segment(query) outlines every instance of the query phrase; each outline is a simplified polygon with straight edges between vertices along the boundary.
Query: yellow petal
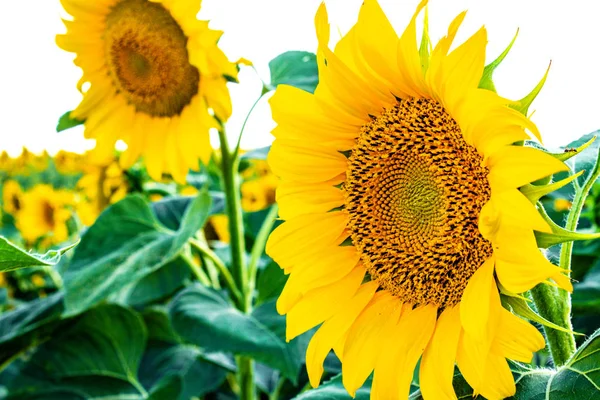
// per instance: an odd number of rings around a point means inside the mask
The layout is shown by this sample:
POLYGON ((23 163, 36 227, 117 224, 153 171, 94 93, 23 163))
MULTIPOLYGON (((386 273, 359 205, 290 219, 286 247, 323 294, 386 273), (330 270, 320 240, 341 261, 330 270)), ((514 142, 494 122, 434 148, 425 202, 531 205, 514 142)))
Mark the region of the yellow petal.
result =
POLYGON ((526 321, 514 315, 508 311, 502 308, 500 322, 495 340, 495 345, 497 345, 500 351, 497 355, 514 360, 523 362, 530 363, 533 357, 533 353, 544 348, 545 344, 544 338, 538 330, 532 325, 526 321))
POLYGON ((476 89, 482 76, 485 62, 485 50, 487 43, 487 33, 484 27, 483 27, 464 43, 443 59, 440 73, 443 74, 441 81, 441 87, 435 88, 438 94, 440 94, 444 105, 449 111, 451 115, 458 104, 469 90, 476 89))
POLYGON ((408 398, 410 386, 416 364, 430 340, 436 326, 437 308, 431 305, 427 305, 402 313, 399 322, 391 335, 393 345, 382 352, 375 368, 373 387, 379 399, 393 399, 408 398))
POLYGON ((329 318, 342 308, 354 295, 360 286, 366 272, 363 266, 357 266, 354 270, 341 280, 332 284, 309 291, 287 314, 286 323, 286 339, 289 341, 319 324, 329 318))
POLYGON ((489 354, 486 363, 486 367, 481 385, 480 393, 488 400, 501 400, 513 396, 516 392, 516 387, 512 373, 505 358, 494 354, 489 354))
POLYGON ((470 279, 464 291, 460 304, 460 311, 461 323, 464 329, 476 340, 485 341, 490 330, 495 330, 498 321, 493 319, 493 308, 496 303, 499 304, 500 300, 493 276, 494 266, 494 257, 487 260, 474 274, 470 279))
POLYGON ((304 215, 287 221, 275 229, 271 234, 266 246, 266 252, 271 257, 287 272, 291 271, 294 265, 308 256, 326 252, 332 246, 339 245, 337 241, 346 227, 348 220, 348 216, 346 212, 337 211, 321 214, 304 215))
POLYGON ((372 281, 362 285, 354 296, 339 312, 329 319, 325 321, 312 338, 308 346, 306 354, 306 364, 311 386, 318 387, 323 371, 323 363, 326 357, 335 344, 340 341, 360 313, 372 298, 377 288, 377 283, 372 281))
POLYGON ((461 331, 460 312, 460 306, 446 309, 440 316, 437 321, 435 330, 430 342, 425 351, 421 360, 419 380, 421 392, 426 399, 453 400, 457 399, 452 383, 454 374, 454 368, 459 339, 461 331))
POLYGON ((487 166, 490 170, 488 177, 493 192, 503 191, 503 190, 520 187, 526 184, 548 176, 561 171, 567 171, 568 167, 562 162, 540 150, 529 147, 515 146, 508 146, 499 150, 488 158, 487 166))
POLYGON ((327 181, 346 171, 347 167, 347 160, 343 154, 331 149, 322 147, 316 144, 311 146, 295 141, 276 139, 273 143, 268 156, 268 163, 275 174, 283 179, 307 183, 315 183, 327 181))
POLYGON ((357 318, 350 328, 344 349, 342 369, 342 379, 344 387, 353 397, 356 390, 361 387, 374 369, 378 354, 382 347, 382 343, 379 338, 385 322, 389 320, 394 312, 401 307, 401 302, 386 291, 382 291, 377 293, 357 318))
POLYGON ((403 79, 396 82, 402 92, 415 97, 429 97, 429 91, 425 83, 419 52, 417 47, 416 26, 416 19, 418 15, 428 2, 427 0, 422 0, 419 4, 409 24, 400 38, 397 49, 398 69, 401 73, 403 79))
POLYGON ((284 181, 278 186, 276 194, 276 199, 279 206, 279 215, 284 219, 290 219, 304 214, 323 213, 327 212, 344 204, 344 192, 331 184, 323 183, 319 183, 315 184, 284 181))

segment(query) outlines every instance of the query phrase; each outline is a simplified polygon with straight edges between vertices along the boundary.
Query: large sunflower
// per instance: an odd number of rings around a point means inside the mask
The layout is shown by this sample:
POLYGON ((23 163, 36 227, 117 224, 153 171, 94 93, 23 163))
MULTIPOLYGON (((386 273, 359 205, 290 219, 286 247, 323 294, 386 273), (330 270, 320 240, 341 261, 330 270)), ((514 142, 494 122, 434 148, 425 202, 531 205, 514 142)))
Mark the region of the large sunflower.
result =
POLYGON ((197 20, 196 16, 200 8, 200 0, 61 0, 63 7, 74 19, 64 21, 68 34, 57 36, 57 44, 65 50, 76 53, 75 64, 82 68, 84 74, 78 85, 81 91, 87 81, 90 85, 80 105, 71 113, 71 117, 85 120, 85 136, 97 140, 96 150, 100 160, 113 153, 116 140, 122 139, 129 147, 121 159, 124 168, 128 168, 142 155, 150 176, 159 181, 163 172, 169 172, 178 182, 184 182, 188 169, 197 169, 199 157, 205 161, 211 156, 208 129, 218 126, 216 119, 223 121, 231 115, 231 104, 226 82, 237 77, 236 64, 230 63, 216 44, 223 32, 208 29, 208 22, 197 20))
POLYGON ((571 290, 571 284, 561 269, 547 261, 537 246, 533 230, 551 232, 536 208, 517 188, 567 168, 563 163, 537 149, 512 144, 540 134, 533 122, 509 106, 514 103, 478 86, 483 77, 487 36, 484 26, 452 52, 448 52, 465 13, 454 19, 446 35, 431 49, 426 24, 421 47, 417 47, 416 19, 427 2, 423 0, 402 36, 398 37, 376 0, 364 0, 357 23, 332 51, 328 48, 329 26, 324 4, 317 13, 319 84, 314 95, 289 86, 279 86, 271 101, 273 117, 278 124, 268 162, 281 181, 276 195, 284 223, 272 233, 266 250, 290 276, 277 304, 278 311, 287 315, 287 340, 322 323, 308 346, 306 359, 311 385, 319 385, 325 357, 333 348, 341 360, 343 383, 352 396, 373 371, 372 399, 407 399, 414 369, 420 358, 420 387, 426 400, 456 399, 452 384, 455 362, 472 388, 490 400, 505 398, 515 393, 515 384, 506 359, 530 362, 533 353, 545 345, 539 330, 501 306, 499 288, 508 293, 521 293, 543 282, 571 290))

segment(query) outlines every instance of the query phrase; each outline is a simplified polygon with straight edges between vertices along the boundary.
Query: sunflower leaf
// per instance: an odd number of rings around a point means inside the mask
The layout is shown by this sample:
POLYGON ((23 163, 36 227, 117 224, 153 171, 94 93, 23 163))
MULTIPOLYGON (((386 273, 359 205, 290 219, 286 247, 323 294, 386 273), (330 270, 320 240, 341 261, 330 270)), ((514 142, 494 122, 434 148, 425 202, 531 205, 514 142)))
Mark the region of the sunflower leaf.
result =
POLYGON ((56 129, 57 132, 61 132, 83 124, 85 123, 85 120, 82 120, 71 118, 70 113, 71 115, 71 111, 68 111, 62 115, 59 119, 56 129))
POLYGON ((312 53, 303 51, 288 51, 278 56, 269 62, 269 66, 271 77, 270 89, 274 89, 280 84, 285 84, 313 93, 319 81, 316 55, 312 53))
POLYGON ((13 244, 4 237, 0 236, 0 272, 5 272, 28 267, 41 266, 52 266, 57 264, 60 260, 62 255, 76 246, 80 242, 77 242, 66 247, 56 250, 51 250, 42 255, 30 253, 20 248, 13 244))
MULTIPOLYGON (((315 389, 309 390, 294 398, 294 400, 352 400, 352 397, 347 392, 342 383, 342 379, 341 374, 339 374, 315 389)), ((354 400, 367 400, 370 398, 371 384, 372 381, 370 377, 365 384, 361 388, 357 390, 354 400)))
POLYGON ((83 237, 64 276, 66 315, 75 315, 95 305, 158 270, 177 258, 189 239, 204 225, 210 211, 211 200, 207 191, 201 191, 198 196, 191 201, 182 218, 177 231, 170 230, 162 226, 153 214, 150 206, 143 197, 136 195, 130 196, 108 208, 88 230, 83 237))
POLYGON ((53 339, 41 344, 27 361, 16 364, 15 377, 5 382, 11 395, 21 395, 25 399, 64 399, 79 398, 92 400, 104 398, 140 400, 148 398, 146 392, 138 380, 137 373, 146 344, 147 335, 142 318, 131 309, 115 305, 101 305, 77 318, 68 326, 55 333, 53 339))
POLYGON ((200 285, 196 285, 181 292, 172 302, 170 312, 173 327, 179 336, 189 342, 199 346, 209 351, 220 352, 230 352, 236 355, 246 355, 282 372, 285 377, 295 382, 303 360, 303 353, 296 344, 298 339, 287 344, 279 331, 273 329, 280 326, 284 328, 283 322, 284 318, 276 313, 272 304, 267 303, 256 309, 252 315, 246 315, 236 309, 215 291, 200 285), (272 307, 272 312, 264 307, 272 307))

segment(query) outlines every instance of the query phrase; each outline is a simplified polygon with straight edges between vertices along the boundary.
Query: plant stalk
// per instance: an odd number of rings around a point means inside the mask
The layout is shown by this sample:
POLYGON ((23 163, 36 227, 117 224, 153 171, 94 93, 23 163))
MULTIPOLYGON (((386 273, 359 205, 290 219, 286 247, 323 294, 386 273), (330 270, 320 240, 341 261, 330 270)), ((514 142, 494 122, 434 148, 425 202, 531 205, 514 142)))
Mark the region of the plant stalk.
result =
MULTIPOLYGON (((237 287, 241 293, 241 301, 237 308, 246 314, 250 314, 252 310, 251 296, 246 295, 249 291, 249 285, 245 253, 245 243, 243 217, 241 205, 240 188, 240 178, 238 172, 238 163, 237 150, 234 154, 230 150, 226 134, 224 129, 219 129, 219 136, 221 151, 222 174, 226 200, 226 211, 228 216, 233 277, 237 287)), ((256 400, 256 390, 254 382, 254 361, 248 357, 237 357, 238 369, 238 381, 240 385, 240 400, 256 400)))

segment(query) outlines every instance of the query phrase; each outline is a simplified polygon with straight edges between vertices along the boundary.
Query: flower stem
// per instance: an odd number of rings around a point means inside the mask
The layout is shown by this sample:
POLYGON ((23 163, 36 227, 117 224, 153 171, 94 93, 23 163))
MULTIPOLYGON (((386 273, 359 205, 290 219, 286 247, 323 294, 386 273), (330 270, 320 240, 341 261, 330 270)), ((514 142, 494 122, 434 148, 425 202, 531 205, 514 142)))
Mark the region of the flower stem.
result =
MULTIPOLYGON (((567 291, 546 285, 539 285, 531 291, 533 299, 540 315, 546 319, 571 331, 572 331, 571 314, 571 295, 567 291)), ((556 330, 548 327, 544 328, 554 363, 557 367, 565 364, 576 351, 576 342, 573 334, 556 330)), ((575 191, 571 209, 566 220, 565 229, 569 231, 576 231, 580 216, 584 206, 586 198, 594 183, 600 174, 600 157, 594 168, 582 186, 576 180, 574 181, 575 191)), ((560 253, 559 266, 566 271, 567 276, 570 276, 573 241, 562 243, 560 253)))
POLYGON ((250 297, 245 301, 251 302, 256 283, 256 279, 259 260, 265 248, 265 245, 278 214, 278 208, 277 204, 274 204, 269 211, 258 233, 251 252, 250 260, 248 269, 249 289, 246 295, 250 297))
MULTIPOLYGON (((544 284, 540 284, 531 290, 532 298, 536 306, 538 314, 547 320, 567 329, 572 331, 572 326, 570 318, 571 305, 569 293, 566 297, 561 293, 566 291, 544 284)), ((553 361, 556 367, 564 365, 575 352, 576 348, 575 340, 572 333, 560 331, 551 327, 543 326, 543 327, 553 361)))
MULTIPOLYGON (((228 216, 233 277, 237 287, 241 293, 241 300, 238 305, 238 309, 248 315, 252 310, 251 296, 248 296, 249 286, 245 252, 245 245, 244 228, 240 194, 240 178, 238 172, 238 162, 237 151, 233 153, 230 150, 227 137, 224 129, 219 129, 219 137, 221 150, 223 183, 226 200, 226 211, 228 216)), ((254 361, 248 357, 238 357, 238 379, 240 386, 240 400, 254 400, 256 396, 256 390, 254 382, 254 361)))
POLYGON ((241 296, 240 292, 236 286, 233 277, 228 269, 222 261, 209 247, 198 241, 194 239, 190 239, 189 242, 193 248, 205 256, 208 260, 212 262, 214 266, 218 269, 219 274, 223 277, 229 290, 234 298, 236 305, 241 304, 241 296))
POLYGON ((211 282, 209 278, 199 265, 194 261, 190 255, 189 256, 184 250, 180 255, 181 259, 186 263, 196 278, 204 285, 211 288, 211 282))

